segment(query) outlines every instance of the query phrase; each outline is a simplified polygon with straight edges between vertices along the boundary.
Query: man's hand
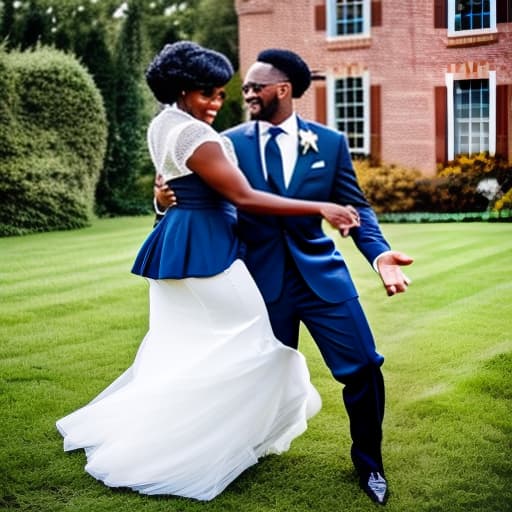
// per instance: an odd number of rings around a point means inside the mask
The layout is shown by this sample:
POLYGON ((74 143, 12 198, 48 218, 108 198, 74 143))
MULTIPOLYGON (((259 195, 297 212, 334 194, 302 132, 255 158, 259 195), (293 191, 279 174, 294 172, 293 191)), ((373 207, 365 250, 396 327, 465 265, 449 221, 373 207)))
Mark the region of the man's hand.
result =
POLYGON ((395 251, 389 251, 378 257, 376 264, 380 275, 388 296, 391 296, 397 293, 405 292, 411 281, 402 271, 401 266, 404 266, 412 264, 414 260, 410 257, 403 253, 395 251))
POLYGON ((356 209, 352 205, 343 206, 333 203, 325 203, 325 204, 321 211, 323 218, 329 222, 336 230, 337 228, 343 237, 347 237, 351 228, 360 226, 360 222, 359 215, 356 209))
POLYGON ((159 174, 155 177, 154 189, 154 196, 156 200, 159 207, 164 210, 177 204, 176 197, 174 193, 168 186, 165 182, 163 176, 159 174))

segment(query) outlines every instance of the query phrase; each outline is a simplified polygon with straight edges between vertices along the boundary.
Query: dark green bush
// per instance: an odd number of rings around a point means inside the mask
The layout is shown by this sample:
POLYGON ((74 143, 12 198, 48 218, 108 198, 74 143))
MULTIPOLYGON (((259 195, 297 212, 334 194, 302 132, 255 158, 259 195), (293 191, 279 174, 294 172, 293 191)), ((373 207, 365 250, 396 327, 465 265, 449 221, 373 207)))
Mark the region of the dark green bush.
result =
POLYGON ((0 236, 13 235, 44 231, 75 228, 88 225, 93 214, 95 189, 103 162, 106 142, 106 119, 101 97, 88 72, 74 57, 48 48, 39 48, 34 51, 5 53, 0 51, 0 236))

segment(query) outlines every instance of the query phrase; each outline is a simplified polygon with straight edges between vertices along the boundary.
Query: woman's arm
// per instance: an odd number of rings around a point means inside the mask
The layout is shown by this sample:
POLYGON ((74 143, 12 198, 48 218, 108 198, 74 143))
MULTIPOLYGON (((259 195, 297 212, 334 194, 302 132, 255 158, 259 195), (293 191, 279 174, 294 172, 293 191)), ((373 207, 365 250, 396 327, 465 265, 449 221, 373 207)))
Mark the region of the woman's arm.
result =
POLYGON ((291 199, 253 189, 243 174, 226 156, 220 145, 215 142, 205 142, 198 147, 186 162, 188 168, 196 173, 213 188, 242 210, 257 214, 292 215, 322 215, 334 228, 342 230, 342 234, 347 234, 350 228, 359 226, 359 217, 356 209, 351 206, 343 206, 332 203, 291 199))

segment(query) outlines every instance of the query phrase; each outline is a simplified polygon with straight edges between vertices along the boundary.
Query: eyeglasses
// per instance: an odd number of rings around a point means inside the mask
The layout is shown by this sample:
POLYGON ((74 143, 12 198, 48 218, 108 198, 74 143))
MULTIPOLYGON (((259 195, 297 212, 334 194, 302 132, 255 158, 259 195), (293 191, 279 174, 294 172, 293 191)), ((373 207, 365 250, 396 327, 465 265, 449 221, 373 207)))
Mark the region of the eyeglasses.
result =
POLYGON ((241 89, 244 94, 246 94, 252 89, 254 93, 258 94, 259 93, 266 87, 270 85, 276 85, 280 83, 283 83, 285 81, 280 81, 282 82, 277 82, 264 84, 252 82, 248 82, 242 85, 241 89))

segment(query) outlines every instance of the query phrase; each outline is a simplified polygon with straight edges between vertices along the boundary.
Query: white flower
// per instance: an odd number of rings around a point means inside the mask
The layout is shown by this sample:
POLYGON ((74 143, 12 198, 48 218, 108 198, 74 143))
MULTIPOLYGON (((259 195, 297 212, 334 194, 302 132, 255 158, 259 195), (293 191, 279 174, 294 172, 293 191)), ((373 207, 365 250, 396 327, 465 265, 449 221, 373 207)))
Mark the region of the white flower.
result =
POLYGON ((299 142, 301 147, 303 148, 302 153, 304 156, 307 152, 311 147, 315 152, 318 152, 317 140, 318 138, 317 134, 309 130, 305 130, 299 129, 299 142))
POLYGON ((499 196, 501 192, 501 188, 498 182, 495 178, 488 178, 480 181, 477 186, 476 191, 482 195, 488 200, 491 201, 499 196))

